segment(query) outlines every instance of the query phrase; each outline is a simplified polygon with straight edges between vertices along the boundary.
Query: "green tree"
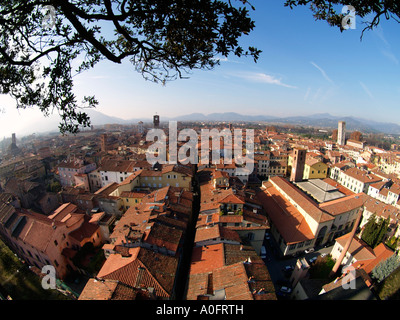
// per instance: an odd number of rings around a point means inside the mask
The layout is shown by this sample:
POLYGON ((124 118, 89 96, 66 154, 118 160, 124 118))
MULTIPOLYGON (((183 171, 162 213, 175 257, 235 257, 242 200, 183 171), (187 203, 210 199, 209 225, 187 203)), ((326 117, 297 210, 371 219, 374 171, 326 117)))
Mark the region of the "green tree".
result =
POLYGON ((361 236, 362 240, 366 242, 370 247, 374 241, 376 230, 376 216, 374 213, 368 220, 368 221, 364 227, 364 229, 361 236))
POLYGON ((57 181, 53 181, 49 186, 49 191, 53 192, 54 193, 58 193, 62 188, 61 184, 57 181))
POLYGON ((362 240, 366 242, 371 248, 374 248, 381 243, 385 236, 387 232, 389 224, 389 218, 385 219, 380 218, 377 222, 376 216, 374 213, 369 219, 367 223, 364 228, 362 235, 362 240))
POLYGON ((372 19, 364 21, 365 27, 362 32, 361 38, 365 30, 371 30, 380 24, 381 18, 385 18, 387 20, 392 19, 400 23, 400 8, 398 1, 388 0, 286 0, 285 5, 292 9, 297 6, 304 6, 308 5, 312 12, 315 19, 327 21, 332 26, 337 26, 342 32, 344 29, 342 22, 346 14, 341 13, 343 6, 352 6, 356 11, 356 15, 363 19, 371 16, 372 19))
POLYGON ((376 241, 374 244, 374 248, 375 247, 381 243, 386 235, 390 222, 389 216, 387 219, 380 219, 379 223, 378 224, 379 230, 376 241))
POLYGON ((393 254, 393 255, 384 261, 380 262, 372 271, 372 277, 379 282, 380 282, 390 275, 392 272, 400 266, 400 259, 398 255, 397 254, 393 254))
POLYGON ((139 0, 3 0, 0 5, 0 94, 10 94, 15 100, 18 108, 38 107, 46 116, 55 110, 60 114, 61 122, 59 126, 60 131, 76 133, 80 125, 90 127, 90 119, 82 108, 95 107, 98 103, 94 96, 87 96, 79 103, 73 89, 73 76, 77 73, 93 68, 99 61, 106 60, 119 64, 126 60, 130 61, 134 69, 143 75, 145 79, 163 83, 167 81, 182 78, 194 69, 211 69, 219 64, 218 56, 227 57, 230 53, 239 56, 251 56, 256 62, 261 51, 250 46, 246 50, 239 45, 239 38, 250 33, 255 25, 250 17, 248 8, 255 9, 245 0, 139 0), (77 70, 73 70, 73 64, 81 61, 77 70))
POLYGON ((357 141, 362 141, 363 137, 361 132, 357 131, 353 131, 350 136, 350 139, 357 141))

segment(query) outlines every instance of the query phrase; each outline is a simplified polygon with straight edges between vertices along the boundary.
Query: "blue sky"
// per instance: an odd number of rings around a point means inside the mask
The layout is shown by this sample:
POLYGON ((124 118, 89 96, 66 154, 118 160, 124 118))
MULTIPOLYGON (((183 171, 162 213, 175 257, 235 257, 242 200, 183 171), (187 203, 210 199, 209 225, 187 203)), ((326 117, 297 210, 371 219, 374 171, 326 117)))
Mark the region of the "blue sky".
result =
MULTIPOLYGON (((283 6, 284 0, 251 0, 256 9, 250 13, 257 27, 249 36, 240 39, 243 46, 252 45, 263 51, 257 64, 250 58, 240 58, 233 56, 221 60, 221 65, 210 71, 197 70, 192 72, 189 79, 177 80, 163 85, 145 81, 128 62, 118 65, 107 62, 101 63, 93 70, 77 76, 75 80, 76 93, 80 97, 94 94, 100 103, 97 109, 106 114, 126 119, 148 117, 158 112, 161 118, 198 112, 205 114, 230 111, 244 114, 284 116, 293 115, 305 115, 326 112, 339 116, 356 116, 381 121, 388 121, 400 124, 399 102, 400 98, 400 46, 399 37, 400 25, 394 21, 383 21, 376 30, 366 32, 361 42, 360 37, 363 27, 361 19, 357 17, 355 30, 351 29, 341 32, 322 21, 315 21, 310 10, 304 6, 292 9, 283 6)), ((0 95, 0 107, 4 111, 0 116, 0 136, 11 136, 12 131, 20 135, 28 131, 39 132, 51 127, 57 116, 45 120, 38 111, 22 110, 18 113, 14 110, 12 100, 0 95)))

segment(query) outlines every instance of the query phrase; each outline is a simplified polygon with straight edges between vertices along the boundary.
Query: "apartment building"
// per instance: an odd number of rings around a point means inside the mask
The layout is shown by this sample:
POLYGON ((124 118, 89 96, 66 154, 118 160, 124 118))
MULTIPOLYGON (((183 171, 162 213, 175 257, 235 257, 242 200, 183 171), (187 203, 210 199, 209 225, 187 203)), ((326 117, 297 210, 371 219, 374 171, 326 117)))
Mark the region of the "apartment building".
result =
POLYGON ((399 206, 398 202, 400 198, 400 185, 397 183, 392 182, 394 181, 380 181, 369 186, 367 194, 374 198, 387 204, 390 204, 394 206, 399 206))
POLYGON ((116 196, 120 196, 123 192, 127 191, 129 192, 137 190, 151 190, 169 186, 176 187, 181 187, 188 191, 192 190, 192 184, 193 172, 192 167, 180 165, 164 165, 160 168, 154 169, 152 170, 144 169, 136 171, 127 177, 126 179, 119 183, 117 189, 110 195, 116 196))
POLYGON ((58 173, 61 185, 64 187, 71 186, 76 186, 76 180, 75 175, 80 174, 87 174, 96 169, 96 163, 89 163, 80 159, 75 160, 63 161, 58 164, 58 173))
POLYGON ((339 178, 340 172, 343 171, 344 171, 350 168, 354 168, 356 166, 355 163, 348 161, 342 161, 337 163, 336 163, 331 166, 329 172, 330 170, 329 177, 332 179, 337 181, 339 178))
POLYGON ((119 183, 126 179, 130 175, 134 172, 135 161, 125 160, 106 160, 101 166, 98 171, 100 175, 101 179, 101 186, 103 187, 109 184, 114 182, 119 183))
POLYGON ((267 215, 271 230, 271 233, 279 247, 283 256, 291 255, 304 250, 333 241, 337 237, 350 231, 355 222, 358 210, 361 208, 363 203, 362 194, 350 196, 318 204, 310 198, 294 185, 285 179, 280 177, 273 177, 268 182, 264 182, 262 187, 257 194, 257 197, 261 203, 267 215))
POLYGON ((355 168, 350 168, 344 171, 340 171, 337 181, 348 189, 356 193, 364 192, 367 195, 369 186, 375 183, 379 182, 383 180, 382 178, 372 173, 353 167, 355 168))
POLYGON ((4 202, 0 204, 0 233, 2 237, 12 250, 16 254, 29 265, 42 269, 46 265, 50 265, 55 268, 57 278, 63 279, 72 271, 77 269, 71 259, 76 253, 85 243, 90 242, 97 246, 103 242, 102 233, 98 224, 90 221, 90 217, 79 211, 75 205, 69 204, 65 204, 61 206, 49 216, 47 216, 28 210, 15 208, 11 205, 4 202))

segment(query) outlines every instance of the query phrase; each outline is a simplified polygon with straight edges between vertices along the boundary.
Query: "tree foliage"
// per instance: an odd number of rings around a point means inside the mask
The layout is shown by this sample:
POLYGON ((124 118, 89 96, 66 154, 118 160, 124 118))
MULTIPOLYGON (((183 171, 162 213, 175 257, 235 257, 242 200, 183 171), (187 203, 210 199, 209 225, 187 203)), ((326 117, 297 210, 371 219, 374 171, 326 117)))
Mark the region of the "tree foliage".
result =
POLYGON ((400 266, 400 259, 398 255, 397 254, 393 254, 393 255, 384 261, 380 262, 372 271, 372 277, 379 282, 383 281, 386 277, 387 277, 395 270, 400 266))
POLYGON ((389 224, 389 218, 385 219, 380 218, 377 221, 375 213, 369 219, 365 226, 361 236, 362 240, 368 244, 371 248, 374 248, 381 243, 385 236, 387 232, 389 224))
POLYGON ((338 135, 338 129, 334 129, 332 132, 332 139, 333 141, 337 141, 338 135))
POLYGON ((60 131, 76 133, 81 125, 90 127, 90 120, 83 108, 94 107, 99 103, 94 96, 85 96, 82 102, 78 102, 73 89, 73 78, 77 73, 93 68, 99 61, 108 60, 119 64, 128 59, 135 69, 147 79, 161 83, 183 77, 192 69, 211 69, 219 64, 218 56, 227 57, 230 53, 239 56, 252 56, 256 62, 261 51, 253 47, 244 50, 239 44, 239 38, 250 33, 255 25, 249 15, 249 8, 254 9, 246 0, 104 0, 3 0, 0 5, 0 94, 10 94, 15 100, 18 108, 38 107, 46 116, 57 110, 61 118, 60 131), (74 65, 79 64, 75 71, 74 65))
POLYGON ((353 140, 358 141, 362 141, 363 137, 362 133, 358 131, 353 131, 350 136, 350 139, 353 140))
POLYGON ((361 38, 365 30, 371 30, 377 26, 378 26, 382 18, 387 20, 392 19, 400 23, 400 6, 398 1, 390 0, 286 0, 285 5, 293 9, 292 7, 309 5, 315 19, 327 21, 329 25, 338 27, 342 31, 344 30, 342 22, 345 15, 342 11, 342 6, 351 6, 355 8, 357 16, 361 18, 365 18, 363 22, 365 26, 363 29, 361 38), (371 20, 367 20, 365 20, 371 16, 371 20))

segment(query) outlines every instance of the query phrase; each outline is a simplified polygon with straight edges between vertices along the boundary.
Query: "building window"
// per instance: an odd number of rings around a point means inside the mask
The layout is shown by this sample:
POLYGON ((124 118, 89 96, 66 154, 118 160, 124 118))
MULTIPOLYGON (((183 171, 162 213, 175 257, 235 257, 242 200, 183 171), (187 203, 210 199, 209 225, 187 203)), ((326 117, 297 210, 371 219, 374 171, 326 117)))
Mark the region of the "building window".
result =
POLYGON ((58 244, 57 240, 54 240, 54 241, 55 246, 59 245, 58 244))
POLYGON ((305 246, 309 246, 312 242, 314 240, 308 240, 307 242, 306 240, 305 246))

